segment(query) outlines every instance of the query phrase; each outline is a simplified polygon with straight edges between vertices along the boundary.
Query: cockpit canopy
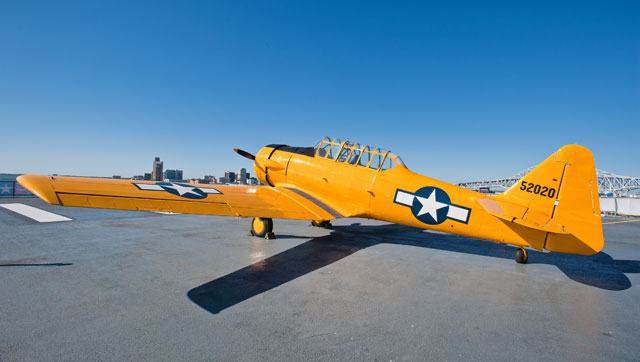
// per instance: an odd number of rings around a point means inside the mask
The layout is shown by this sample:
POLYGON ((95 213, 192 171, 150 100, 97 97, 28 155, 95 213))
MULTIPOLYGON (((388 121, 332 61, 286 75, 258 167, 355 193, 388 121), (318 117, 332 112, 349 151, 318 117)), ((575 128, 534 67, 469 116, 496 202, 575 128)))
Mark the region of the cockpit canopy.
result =
POLYGON ((314 147, 315 151, 315 157, 322 157, 353 165, 367 167, 375 170, 379 170, 383 171, 395 167, 399 165, 405 167, 400 157, 387 150, 351 142, 347 140, 343 141, 339 139, 332 139, 325 137, 314 147))

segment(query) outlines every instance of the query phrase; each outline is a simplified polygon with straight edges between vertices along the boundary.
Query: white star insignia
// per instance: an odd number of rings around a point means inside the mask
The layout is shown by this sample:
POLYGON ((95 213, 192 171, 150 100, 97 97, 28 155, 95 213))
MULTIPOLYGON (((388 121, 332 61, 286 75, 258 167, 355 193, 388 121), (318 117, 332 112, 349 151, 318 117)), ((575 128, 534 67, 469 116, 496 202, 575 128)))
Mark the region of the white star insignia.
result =
POLYGON ((422 207, 416 216, 420 216, 426 214, 430 214, 437 223, 438 219, 437 211, 450 205, 436 201, 436 190, 433 190, 428 198, 421 197, 416 195, 415 196, 422 205, 422 207))
POLYGON ((181 196, 182 196, 189 193, 190 194, 198 195, 193 187, 188 187, 172 183, 171 182, 171 186, 165 186, 168 187, 176 191, 181 196))

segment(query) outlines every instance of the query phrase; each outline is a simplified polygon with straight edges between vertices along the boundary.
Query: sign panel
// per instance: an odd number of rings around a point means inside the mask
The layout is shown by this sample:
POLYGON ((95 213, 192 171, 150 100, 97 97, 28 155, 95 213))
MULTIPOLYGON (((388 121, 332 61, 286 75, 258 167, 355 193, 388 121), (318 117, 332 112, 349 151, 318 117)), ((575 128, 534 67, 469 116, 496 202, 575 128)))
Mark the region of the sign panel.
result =
POLYGON ((30 192, 25 188, 21 185, 19 183, 15 182, 14 189, 14 195, 17 196, 32 196, 31 192, 30 192))
POLYGON ((12 197, 14 194, 14 186, 15 182, 9 181, 0 181, 0 197, 12 197))

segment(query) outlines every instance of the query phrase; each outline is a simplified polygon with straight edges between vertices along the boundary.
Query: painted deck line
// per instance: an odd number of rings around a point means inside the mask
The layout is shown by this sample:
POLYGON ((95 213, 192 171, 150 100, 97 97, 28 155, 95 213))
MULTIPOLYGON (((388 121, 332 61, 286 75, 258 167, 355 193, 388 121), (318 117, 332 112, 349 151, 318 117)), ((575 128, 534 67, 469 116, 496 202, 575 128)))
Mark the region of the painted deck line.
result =
POLYGON ((605 222, 601 223, 604 225, 611 224, 630 223, 635 222, 640 222, 640 219, 632 219, 628 220, 618 221, 605 222))
POLYGON ((152 211, 155 213, 166 215, 179 215, 179 213, 168 212, 156 211, 152 211))
POLYGON ((9 203, 7 204, 0 204, 0 207, 4 208, 42 223, 48 222, 52 222, 71 221, 72 219, 27 205, 18 203, 9 203))

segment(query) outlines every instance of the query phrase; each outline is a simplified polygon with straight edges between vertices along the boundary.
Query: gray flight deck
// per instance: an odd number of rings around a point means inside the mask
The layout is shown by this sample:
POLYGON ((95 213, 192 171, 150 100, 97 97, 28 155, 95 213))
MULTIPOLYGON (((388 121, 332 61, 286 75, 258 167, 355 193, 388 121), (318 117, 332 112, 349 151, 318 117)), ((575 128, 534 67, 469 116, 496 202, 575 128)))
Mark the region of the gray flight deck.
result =
POLYGON ((527 266, 514 263, 514 247, 361 219, 337 220, 333 231, 311 227, 304 221, 275 220, 276 240, 266 240, 249 236, 247 219, 53 207, 35 199, 3 199, 0 203, 14 202, 32 205, 74 219, 66 222, 39 223, 0 207, 0 361, 64 360, 164 360, 383 360, 560 360, 565 361, 640 360, 640 221, 604 225, 606 245, 603 253, 590 257, 532 252, 527 266))

